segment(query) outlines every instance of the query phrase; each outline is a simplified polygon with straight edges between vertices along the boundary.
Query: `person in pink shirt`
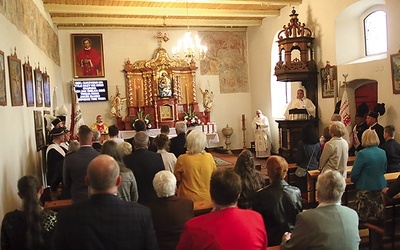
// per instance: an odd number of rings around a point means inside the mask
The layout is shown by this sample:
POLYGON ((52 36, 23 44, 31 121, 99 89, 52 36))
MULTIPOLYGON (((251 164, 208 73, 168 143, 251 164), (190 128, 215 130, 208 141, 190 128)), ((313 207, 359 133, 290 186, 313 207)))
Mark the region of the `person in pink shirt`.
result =
POLYGON ((210 183, 210 192, 214 207, 213 211, 207 214, 193 218, 186 223, 176 250, 187 249, 195 250, 198 249, 244 249, 248 250, 259 249, 266 249, 268 241, 263 219, 257 212, 250 210, 245 210, 237 208, 237 202, 241 189, 241 181, 239 176, 231 169, 220 169, 213 172, 210 183))

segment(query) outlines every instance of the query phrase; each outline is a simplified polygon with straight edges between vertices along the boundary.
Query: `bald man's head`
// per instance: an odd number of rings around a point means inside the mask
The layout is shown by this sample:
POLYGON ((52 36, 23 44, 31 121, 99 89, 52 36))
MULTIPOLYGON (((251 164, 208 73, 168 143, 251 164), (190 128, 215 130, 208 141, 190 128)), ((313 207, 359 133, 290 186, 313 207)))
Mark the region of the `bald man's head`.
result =
POLYGON ((87 173, 87 182, 88 186, 90 186, 93 191, 103 192, 108 193, 106 192, 115 188, 119 185, 120 181, 120 175, 119 166, 117 162, 111 156, 105 155, 99 155, 90 162, 88 166, 87 173))

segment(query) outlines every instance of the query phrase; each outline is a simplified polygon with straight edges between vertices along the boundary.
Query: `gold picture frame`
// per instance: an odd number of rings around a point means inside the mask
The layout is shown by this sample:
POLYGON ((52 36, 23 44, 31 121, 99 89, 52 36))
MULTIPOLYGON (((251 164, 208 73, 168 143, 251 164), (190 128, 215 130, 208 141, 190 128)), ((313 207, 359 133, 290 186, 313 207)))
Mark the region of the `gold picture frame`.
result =
POLYGON ((13 55, 8 56, 9 72, 10 87, 11 97, 12 106, 23 106, 23 96, 22 81, 22 77, 21 60, 18 59, 17 55, 15 50, 13 55))
POLYGON ((321 73, 320 71, 321 77, 321 82, 322 98, 333 98, 335 93, 335 86, 337 86, 337 68, 336 66, 332 66, 327 63, 327 65, 323 68, 321 68, 321 73))
POLYGON ((27 62, 23 64, 24 76, 25 89, 26 101, 27 106, 30 107, 34 106, 35 102, 34 104, 35 97, 34 96, 33 76, 33 71, 32 67, 29 62, 29 58, 27 62))
POLYGON ((50 79, 49 74, 48 76, 46 69, 45 71, 42 75, 43 79, 43 86, 44 102, 44 106, 47 107, 51 107, 51 94, 50 83, 50 79))
POLYGON ((396 53, 398 54, 393 54, 390 56, 391 68, 392 74, 392 78, 393 94, 400 94, 400 53, 396 53))
POLYGON ((34 71, 35 85, 36 103, 36 107, 43 107, 43 74, 41 70, 39 65, 34 71))
POLYGON ((5 69, 5 59, 4 52, 0 50, 0 105, 2 106, 6 106, 7 104, 6 86, 5 69))
POLYGON ((73 65, 74 78, 90 78, 105 77, 104 64, 103 43, 102 34, 71 34, 73 65))

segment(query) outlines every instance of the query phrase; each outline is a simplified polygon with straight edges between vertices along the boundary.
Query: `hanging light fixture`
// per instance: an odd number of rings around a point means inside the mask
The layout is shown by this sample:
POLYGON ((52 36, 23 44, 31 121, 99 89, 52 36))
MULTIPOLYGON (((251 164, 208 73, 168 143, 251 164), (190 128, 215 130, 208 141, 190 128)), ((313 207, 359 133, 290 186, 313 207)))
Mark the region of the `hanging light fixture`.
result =
POLYGON ((189 30, 189 26, 188 5, 188 0, 186 0, 187 20, 187 31, 183 37, 183 38, 178 41, 178 45, 174 47, 173 47, 172 51, 174 59, 179 59, 184 60, 189 63, 193 61, 204 60, 206 56, 206 53, 208 49, 205 45, 202 45, 199 37, 197 34, 193 39, 191 33, 189 30))

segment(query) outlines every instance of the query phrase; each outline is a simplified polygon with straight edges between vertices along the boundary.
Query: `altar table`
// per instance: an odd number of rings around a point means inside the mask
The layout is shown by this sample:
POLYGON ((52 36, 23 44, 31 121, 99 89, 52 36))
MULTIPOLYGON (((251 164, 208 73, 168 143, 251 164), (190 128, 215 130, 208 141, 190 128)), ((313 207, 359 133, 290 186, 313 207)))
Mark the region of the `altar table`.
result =
MULTIPOLYGON (((208 145, 209 148, 211 143, 215 144, 219 142, 219 137, 217 131, 217 127, 215 123, 213 131, 210 127, 210 130, 207 129, 208 125, 191 127, 187 128, 189 129, 193 129, 204 132, 206 134, 208 145)), ((136 131, 132 130, 122 130, 124 131, 119 131, 119 138, 126 140, 131 138, 135 136, 136 131)), ((149 136, 149 137, 153 137, 153 138, 160 134, 160 129, 148 129, 147 132, 149 136)), ((176 133, 175 128, 170 128, 170 132, 168 136, 170 138, 176 137, 176 133)))

